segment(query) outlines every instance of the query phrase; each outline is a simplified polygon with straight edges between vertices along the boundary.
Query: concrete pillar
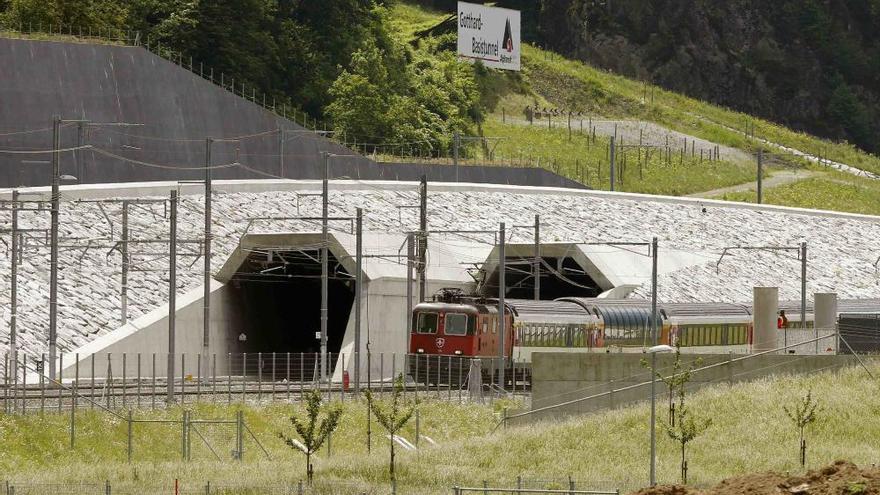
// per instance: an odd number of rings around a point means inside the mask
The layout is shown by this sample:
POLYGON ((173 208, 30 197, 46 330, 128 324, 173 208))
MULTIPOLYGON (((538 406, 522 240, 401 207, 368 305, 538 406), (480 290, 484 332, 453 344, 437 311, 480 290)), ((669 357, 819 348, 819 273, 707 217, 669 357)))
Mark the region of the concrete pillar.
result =
POLYGON ((814 315, 815 327, 822 330, 827 329, 832 329, 836 326, 837 320, 837 293, 816 293, 814 296, 814 315))
POLYGON ((779 347, 778 342, 777 315, 778 316, 778 287, 754 287, 753 292, 753 352, 758 352, 771 350, 779 347))
MULTIPOLYGON (((838 309, 836 293, 814 293, 814 318, 815 338, 827 335, 829 330, 836 330, 838 309)), ((816 355, 823 351, 838 353, 838 338, 827 338, 818 341, 812 348, 816 355)))

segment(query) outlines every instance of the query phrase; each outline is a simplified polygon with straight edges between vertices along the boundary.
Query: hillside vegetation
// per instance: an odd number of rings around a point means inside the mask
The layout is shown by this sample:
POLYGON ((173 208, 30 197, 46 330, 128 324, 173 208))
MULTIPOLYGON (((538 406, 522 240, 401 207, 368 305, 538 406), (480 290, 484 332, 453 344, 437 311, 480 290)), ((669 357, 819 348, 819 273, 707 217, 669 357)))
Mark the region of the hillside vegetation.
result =
MULTIPOLYGON (((493 485, 514 486, 518 475, 533 486, 565 488, 570 475, 580 488, 636 490, 647 483, 648 406, 642 405, 550 423, 494 429, 498 416, 487 406, 425 402, 419 406, 421 432, 438 441, 438 446, 424 446, 417 452, 399 452, 399 494, 443 494, 453 485, 480 486, 485 479, 493 485)), ((193 436, 193 462, 181 463, 179 425, 135 425, 133 464, 126 464, 126 423, 102 413, 80 413, 76 451, 68 449, 67 415, 0 416, 0 471, 15 483, 99 483, 109 479, 118 490, 140 486, 169 486, 178 477, 186 487, 198 489, 210 480, 213 486, 293 484, 304 477, 303 456, 285 446, 276 433, 291 430, 286 417, 299 407, 277 405, 245 408, 246 423, 274 460, 267 460, 253 440, 246 438, 244 462, 218 461, 197 437, 193 436)), ((799 473, 798 435, 782 406, 791 406, 809 390, 820 405, 819 421, 807 429, 807 468, 821 466, 843 458, 861 465, 873 464, 880 455, 877 439, 880 435, 880 395, 876 384, 860 367, 803 377, 782 377, 733 386, 721 385, 694 394, 688 399, 692 413, 713 420, 710 428, 689 445, 689 478, 695 486, 704 486, 733 475, 768 470, 799 473)), ((373 424, 373 453, 366 454, 366 404, 346 402, 341 430, 333 437, 329 458, 325 449, 316 457, 316 478, 321 484, 343 479, 345 489, 329 488, 324 493, 387 492, 387 440, 373 424)), ((678 480, 679 449, 660 428, 658 439, 658 479, 662 484, 678 480)), ((231 427, 199 427, 224 459, 234 444, 231 427)), ((194 418, 232 418, 238 406, 203 406, 194 407, 194 418)), ((135 414, 140 417, 180 419, 179 409, 165 412, 135 414)), ((414 423, 403 434, 412 439, 414 423)))
POLYGON ((701 2, 694 0, 618 0, 599 2, 579 0, 504 0, 502 5, 528 9, 526 35, 532 41, 562 54, 643 81, 653 81, 667 89, 723 105, 830 138, 846 140, 874 152, 880 151, 876 137, 880 131, 880 41, 876 34, 880 26, 880 3, 876 0, 837 1, 803 0, 701 2))
MULTIPOLYGON (((846 177, 844 182, 856 192, 840 198, 834 194, 840 178, 813 163, 778 151, 763 140, 880 174, 880 159, 846 142, 828 142, 774 123, 612 73, 526 43, 523 49, 523 72, 505 73, 456 61, 454 23, 446 22, 450 14, 403 1, 347 0, 330 4, 257 0, 183 2, 179 0, 95 0, 76 6, 60 0, 0 0, 0 28, 14 29, 38 26, 94 26, 98 32, 140 30, 142 41, 169 48, 240 83, 259 90, 332 126, 335 138, 364 153, 386 160, 425 159, 445 163, 452 161, 454 133, 467 136, 460 150, 460 161, 545 167, 599 189, 610 189, 609 132, 581 131, 581 121, 570 136, 559 115, 552 129, 525 123, 524 107, 556 108, 589 119, 650 122, 685 136, 685 141, 704 140, 707 154, 716 145, 726 147, 719 160, 700 159, 700 151, 679 154, 679 143, 645 151, 631 135, 617 151, 616 190, 658 194, 685 195, 754 181, 753 152, 764 147, 768 175, 783 167, 806 167, 821 173, 817 178, 765 194, 767 202, 862 212, 876 211, 870 202, 877 184, 869 179, 846 177)), ((525 8, 525 34, 535 40, 548 35, 549 9, 541 2, 525 8)), ((749 193, 735 193, 729 199, 749 200, 749 193)), ((426 2, 447 9, 446 1, 426 2)))

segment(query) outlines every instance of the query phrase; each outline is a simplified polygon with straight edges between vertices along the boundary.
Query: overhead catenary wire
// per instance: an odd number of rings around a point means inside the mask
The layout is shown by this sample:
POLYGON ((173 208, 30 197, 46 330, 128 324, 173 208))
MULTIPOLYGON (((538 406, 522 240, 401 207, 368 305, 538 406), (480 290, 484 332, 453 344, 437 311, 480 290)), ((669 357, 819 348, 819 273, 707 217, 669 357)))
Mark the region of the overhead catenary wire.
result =
POLYGON ((42 150, 9 150, 0 149, 0 153, 5 154, 22 154, 31 155, 61 153, 94 148, 90 145, 85 145, 81 146, 77 146, 73 147, 65 148, 42 150))
POLYGON ((207 169, 213 170, 231 168, 240 165, 236 162, 235 162, 207 167, 203 166, 190 166, 162 164, 157 164, 143 161, 115 154, 97 147, 89 146, 93 151, 106 156, 138 165, 154 168, 176 170, 184 170, 203 171, 207 169))

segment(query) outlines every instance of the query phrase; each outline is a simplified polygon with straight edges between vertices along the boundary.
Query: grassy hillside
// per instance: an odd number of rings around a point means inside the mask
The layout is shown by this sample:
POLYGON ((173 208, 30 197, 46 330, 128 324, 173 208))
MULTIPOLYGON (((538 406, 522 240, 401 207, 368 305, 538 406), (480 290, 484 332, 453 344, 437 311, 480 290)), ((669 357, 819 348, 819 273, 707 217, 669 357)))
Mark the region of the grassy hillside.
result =
MULTIPOLYGON (((485 479, 494 485, 513 486, 518 475, 538 486, 566 486, 570 474, 581 487, 635 489, 647 483, 648 407, 644 405, 575 418, 562 422, 493 430, 497 416, 490 406, 422 403, 420 430, 440 443, 416 452, 398 452, 400 494, 447 494, 452 485, 480 486, 485 479)), ((253 441, 247 438, 245 462, 217 461, 197 437, 193 438, 193 462, 180 462, 179 426, 137 425, 135 429, 135 461, 130 465, 125 462, 126 423, 99 413, 80 415, 78 445, 75 451, 68 450, 67 415, 0 416, 0 473, 18 483, 100 483, 107 478, 117 487, 168 485, 177 477, 189 488, 203 486, 209 479, 214 487, 225 485, 294 483, 304 476, 302 456, 284 446, 276 434, 290 429, 286 419, 291 406, 245 407, 248 426, 274 459, 266 460, 253 441)), ((731 387, 722 385, 694 394, 689 401, 693 413, 712 418, 712 425, 689 449, 690 480, 699 487, 733 475, 768 470, 799 472, 796 431, 781 406, 792 405, 809 390, 821 405, 819 422, 808 428, 808 467, 818 466, 845 458, 861 465, 875 462, 880 454, 877 439, 880 435, 880 395, 876 384, 861 367, 804 377, 784 377, 731 387)), ((315 460, 318 481, 344 480, 351 493, 369 490, 374 494, 387 491, 387 441, 374 423, 374 452, 365 453, 365 404, 346 403, 341 431, 332 439, 332 457, 322 451, 315 460)), ((676 481, 678 474, 678 448, 661 430, 658 439, 658 480, 664 483, 676 481)), ((225 459, 233 444, 230 428, 203 426, 199 429, 225 459)), ((236 407, 198 406, 194 413, 197 418, 231 418, 236 407)), ((164 413, 145 413, 149 418, 180 417, 177 409, 164 413)), ((338 487, 325 493, 347 493, 338 487)), ((404 434, 412 439, 412 424, 404 434)))
MULTIPOLYGON (((523 71, 519 74, 490 73, 480 79, 488 114, 477 130, 480 135, 493 138, 484 145, 471 143, 469 153, 473 160, 494 160, 498 165, 510 164, 542 166, 579 180, 595 188, 608 189, 608 137, 579 136, 579 124, 570 142, 567 129, 536 125, 524 128, 522 109, 527 105, 574 110, 596 119, 639 120, 656 123, 668 129, 742 151, 738 157, 722 156, 723 162, 708 162, 686 156, 682 163, 674 159, 671 165, 661 165, 656 154, 639 174, 636 150, 627 150, 627 163, 618 190, 662 194, 680 195, 754 181, 755 165, 749 157, 761 146, 768 152, 767 175, 783 167, 807 168, 824 174, 811 180, 767 190, 764 201, 769 203, 856 212, 877 212, 873 199, 876 181, 827 172, 824 168, 779 151, 760 142, 758 138, 874 172, 880 172, 880 159, 846 143, 833 143, 760 119, 619 76, 526 44, 523 53, 523 71), (838 196, 842 180, 856 193, 838 196)), ((400 4, 394 8, 395 27, 403 38, 413 40, 416 33, 442 21, 447 15, 409 4, 400 4)), ((742 201, 754 200, 746 193, 727 194, 726 199, 742 201)))

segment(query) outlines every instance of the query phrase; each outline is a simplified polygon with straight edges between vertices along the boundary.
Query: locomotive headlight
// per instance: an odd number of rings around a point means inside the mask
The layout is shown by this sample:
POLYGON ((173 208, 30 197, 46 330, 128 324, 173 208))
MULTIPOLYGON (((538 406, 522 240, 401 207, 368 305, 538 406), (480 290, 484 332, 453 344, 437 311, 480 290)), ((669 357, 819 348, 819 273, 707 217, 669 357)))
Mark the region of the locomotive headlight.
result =
POLYGON ((416 352, 419 353, 424 353, 424 349, 422 348, 418 348, 416 352))
POLYGON ((462 351, 460 350, 455 350, 454 353, 456 355, 462 355, 462 351))

